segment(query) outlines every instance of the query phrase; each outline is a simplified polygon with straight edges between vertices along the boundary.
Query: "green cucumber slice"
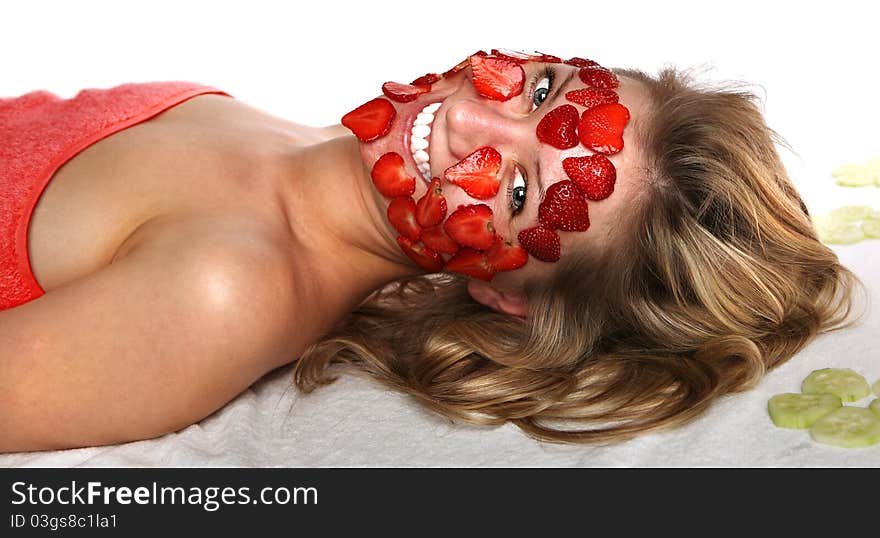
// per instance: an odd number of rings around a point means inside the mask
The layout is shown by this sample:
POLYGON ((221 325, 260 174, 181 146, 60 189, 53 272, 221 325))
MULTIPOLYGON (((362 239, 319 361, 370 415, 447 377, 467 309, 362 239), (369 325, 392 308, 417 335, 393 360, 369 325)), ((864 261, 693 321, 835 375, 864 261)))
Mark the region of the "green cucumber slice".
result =
POLYGON ((837 184, 842 186, 859 187, 873 185, 876 179, 873 170, 863 165, 853 163, 842 166, 832 171, 832 175, 836 180, 837 184))
POLYGON ((846 205, 835 209, 830 212, 829 216, 832 220, 842 222, 853 222, 874 217, 874 210, 872 207, 865 205, 846 205))
POLYGON ((867 162, 866 167, 868 174, 873 176, 876 184, 880 185, 880 156, 876 156, 871 159, 867 162))
POLYGON ((869 238, 880 238, 880 220, 872 219, 865 219, 861 224, 862 231, 865 236, 869 238))
POLYGON ((773 396, 768 402, 768 412, 774 424, 779 427, 793 429, 808 429, 819 419, 843 405, 841 399, 835 395, 827 394, 821 394, 813 395, 793 393, 785 393, 773 396))
POLYGON ((817 421, 810 430, 811 437, 817 442, 834 446, 846 448, 866 447, 880 442, 880 419, 873 413, 865 408, 850 406, 844 406, 826 415, 817 421))
POLYGON ((878 396, 880 396, 880 379, 877 380, 872 387, 873 393, 878 396))
POLYGON ((801 389, 804 394, 833 394, 837 396, 844 402, 853 402, 868 396, 871 390, 865 378, 850 369, 827 368, 813 371, 803 382, 801 389))
POLYGON ((820 241, 829 244, 851 244, 859 242, 865 239, 865 235, 861 227, 856 223, 831 220, 827 226, 821 226, 816 228, 820 241))
POLYGON ((880 417, 880 399, 875 399, 869 404, 868 408, 873 412, 879 417, 880 417))

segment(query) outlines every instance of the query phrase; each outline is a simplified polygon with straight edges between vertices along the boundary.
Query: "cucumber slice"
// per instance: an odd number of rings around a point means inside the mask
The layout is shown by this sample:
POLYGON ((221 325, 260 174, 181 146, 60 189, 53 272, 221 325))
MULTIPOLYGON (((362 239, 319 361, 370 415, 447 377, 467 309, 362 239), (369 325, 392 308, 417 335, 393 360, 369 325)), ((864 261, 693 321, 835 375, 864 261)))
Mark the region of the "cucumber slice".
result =
POLYGON ((837 396, 844 402, 853 402, 868 396, 871 390, 865 378, 850 369, 827 368, 813 371, 803 382, 801 389, 804 394, 833 394, 837 396))
POLYGON ((833 219, 826 227, 817 227, 817 231, 820 241, 829 244, 851 244, 856 243, 865 239, 865 235, 860 226, 854 223, 834 221, 833 219))
POLYGON ((872 389, 875 395, 880 396, 880 380, 879 380, 874 383, 872 389))
POLYGON ((835 209, 830 212, 829 216, 832 220, 842 222, 853 222, 862 220, 866 218, 872 218, 874 215, 874 210, 872 207, 865 205, 846 205, 835 209))
POLYGON ((793 393, 785 393, 773 396, 768 402, 768 412, 774 424, 779 427, 793 429, 808 429, 820 418, 842 406, 841 399, 835 395, 827 394, 821 394, 813 395, 793 393))
POLYGON ((832 175, 836 180, 837 184, 843 186, 857 187, 873 185, 875 182, 875 178, 868 167, 858 164, 853 163, 842 166, 832 171, 832 175))
POLYGON ((873 174, 876 183, 880 183, 880 156, 876 156, 869 160, 865 166, 869 173, 873 174))
POLYGON ((875 399, 869 404, 868 408, 873 412, 879 417, 880 417, 880 399, 875 399))
POLYGON ((880 419, 873 413, 865 408, 850 406, 844 406, 826 415, 817 421, 810 430, 811 437, 817 442, 834 446, 846 448, 866 447, 880 442, 880 419))
POLYGON ((861 224, 862 231, 866 238, 880 238, 880 220, 872 219, 867 219, 869 220, 864 220, 861 224))

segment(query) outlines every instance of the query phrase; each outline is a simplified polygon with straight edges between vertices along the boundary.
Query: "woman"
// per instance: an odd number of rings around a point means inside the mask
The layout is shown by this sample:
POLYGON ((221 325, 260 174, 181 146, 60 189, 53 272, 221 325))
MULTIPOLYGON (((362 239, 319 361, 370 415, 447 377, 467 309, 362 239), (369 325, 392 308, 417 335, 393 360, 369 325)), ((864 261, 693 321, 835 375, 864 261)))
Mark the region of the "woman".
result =
POLYGON ((294 361, 296 383, 306 392, 332 380, 329 371, 348 367, 371 375, 451 418, 486 424, 513 422, 538 439, 569 442, 610 441, 685 422, 702 411, 719 395, 752 387, 766 370, 788 359, 820 331, 845 325, 855 279, 817 239, 806 210, 782 168, 770 132, 748 93, 697 88, 687 77, 667 69, 655 79, 635 70, 607 70, 590 60, 496 51, 478 53, 441 75, 429 74, 408 84, 386 83, 382 95, 345 115, 341 125, 317 130, 274 118, 210 88, 193 85, 126 88, 140 104, 121 111, 112 137, 80 141, 82 152, 61 156, 25 227, 25 263, 6 284, 30 271, 37 286, 6 285, 7 296, 21 295, 0 317, 0 451, 33 450, 116 443, 161 435, 201 420, 275 367, 294 361))

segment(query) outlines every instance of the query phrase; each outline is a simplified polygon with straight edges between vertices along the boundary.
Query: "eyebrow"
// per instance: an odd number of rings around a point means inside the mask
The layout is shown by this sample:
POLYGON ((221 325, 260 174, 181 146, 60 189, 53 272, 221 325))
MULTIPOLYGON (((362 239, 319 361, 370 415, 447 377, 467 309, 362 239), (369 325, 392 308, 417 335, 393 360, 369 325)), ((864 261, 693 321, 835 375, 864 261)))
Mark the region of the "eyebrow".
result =
MULTIPOLYGON (((573 79, 578 75, 579 69, 572 69, 567 77, 558 84, 554 85, 552 96, 550 102, 555 104, 555 103, 563 93, 562 92, 563 88, 570 84, 573 79)), ((536 163, 537 181, 539 189, 539 203, 543 201, 546 195, 547 185, 544 179, 544 174, 542 173, 541 160, 536 158, 536 163)))

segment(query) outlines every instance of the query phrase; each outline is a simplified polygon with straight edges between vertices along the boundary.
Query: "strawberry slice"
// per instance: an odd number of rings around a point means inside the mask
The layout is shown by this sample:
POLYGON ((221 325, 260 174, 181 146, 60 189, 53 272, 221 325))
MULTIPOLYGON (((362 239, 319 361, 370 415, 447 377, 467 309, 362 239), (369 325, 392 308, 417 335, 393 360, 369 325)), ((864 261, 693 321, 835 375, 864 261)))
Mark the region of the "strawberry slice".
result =
POLYGON ((565 94, 566 99, 572 102, 582 105, 588 109, 600 104, 611 103, 619 102, 619 97, 616 91, 608 89, 590 88, 581 89, 570 91, 565 94))
POLYGON ((445 231, 443 225, 439 225, 422 230, 421 241, 428 247, 436 251, 451 254, 455 254, 460 249, 460 245, 453 240, 445 231))
POLYGON ((503 49, 491 49, 491 56, 500 58, 522 64, 532 60, 532 56, 524 52, 501 48, 503 49))
POLYGON ((473 204, 471 205, 461 205, 449 216, 444 224, 444 228, 448 235, 461 246, 470 247, 480 250, 488 249, 495 241, 495 230, 492 222, 493 214, 491 209, 486 204, 473 204))
POLYGON ((588 148, 598 153, 611 154, 621 151, 624 147, 623 132, 630 118, 629 110, 619 103, 610 103, 596 106, 584 112, 579 123, 578 132, 581 143, 588 148))
POLYGON ((402 235, 397 237, 398 244, 405 253, 415 262, 424 269, 431 272, 439 272, 443 267, 444 263, 442 257, 436 252, 427 247, 420 242, 415 242, 405 236, 402 235))
POLYGON ((380 193, 389 198, 393 198, 403 196, 411 196, 415 190, 415 178, 406 173, 404 166, 404 160, 402 156, 394 152, 390 152, 381 156, 374 165, 371 171, 371 177, 375 186, 380 193))
POLYGON ((442 78, 446 78, 455 74, 467 67, 469 64, 469 58, 467 58, 460 62, 453 67, 442 74, 442 78))
POLYGON ((482 200, 495 196, 499 190, 500 182, 497 178, 497 174, 501 166, 501 154, 493 148, 486 146, 478 149, 454 165, 445 170, 444 175, 446 180, 460 187, 471 197, 482 200))
POLYGON ((536 129, 536 133, 539 140, 560 149, 566 149, 574 147, 578 145, 578 135, 577 130, 579 118, 578 110, 572 105, 568 104, 564 104, 548 112, 541 120, 536 129))
POLYGON ((483 252, 469 248, 463 248, 452 258, 446 264, 444 270, 464 274, 482 280, 487 281, 491 280, 495 273, 495 271, 489 261, 487 255, 483 252))
POLYGON ((502 238, 498 236, 495 242, 486 253, 489 262, 496 272, 519 269, 528 261, 528 253, 522 247, 502 238))
POLYGON ((447 205, 444 195, 443 197, 439 178, 434 178, 431 183, 425 195, 418 201, 416 209, 416 219, 419 225, 425 228, 434 226, 441 223, 445 217, 447 212, 447 205))
POLYGON ((588 201, 583 191, 572 181, 565 180, 555 183, 548 188, 544 199, 539 206, 539 222, 546 227, 566 231, 585 231, 589 228, 588 201))
POLYGON ((564 62, 565 64, 574 66, 580 68, 584 68, 588 67, 599 66, 599 64, 595 61, 578 57, 572 57, 564 62))
POLYGON ((430 84, 424 85, 417 85, 403 84, 389 81, 383 84, 382 89, 383 93, 393 101, 404 103, 413 101, 421 94, 429 92, 431 88, 430 84))
POLYGON ((523 230, 518 234, 518 240, 525 250, 532 256, 539 260, 547 262, 554 262, 559 260, 560 256, 560 239, 556 231, 539 225, 534 227, 523 230))
POLYGON ((470 64, 472 68, 474 87, 479 94, 489 99, 501 101, 505 101, 522 93, 525 80, 525 74, 521 65, 517 62, 500 58, 486 57, 475 55, 470 57, 470 64))
POLYGON ((412 81, 409 85, 417 86, 421 86, 425 85, 429 86, 441 79, 441 75, 434 73, 428 73, 412 81))
POLYGON ((538 62, 547 63, 563 63, 563 60, 559 57, 554 55, 539 53, 537 57, 533 59, 538 62))
POLYGON ((357 138, 364 142, 375 140, 387 134, 391 127, 392 121, 396 114, 394 107, 388 100, 380 97, 372 100, 355 109, 343 116, 341 123, 355 134, 357 138))
POLYGON ((579 72, 579 76, 582 81, 589 86, 602 89, 613 89, 619 87, 619 81, 614 73, 607 69, 600 66, 590 66, 592 67, 581 68, 579 72))
POLYGON ((585 194, 589 200, 601 200, 606 198, 613 192, 616 179, 616 170, 612 162, 601 153, 582 157, 569 157, 562 160, 563 168, 568 176, 585 194))
POLYGON ((399 233, 413 241, 419 241, 421 234, 421 229, 416 220, 416 202, 410 197, 397 197, 392 200, 387 209, 387 217, 389 221, 399 233))

